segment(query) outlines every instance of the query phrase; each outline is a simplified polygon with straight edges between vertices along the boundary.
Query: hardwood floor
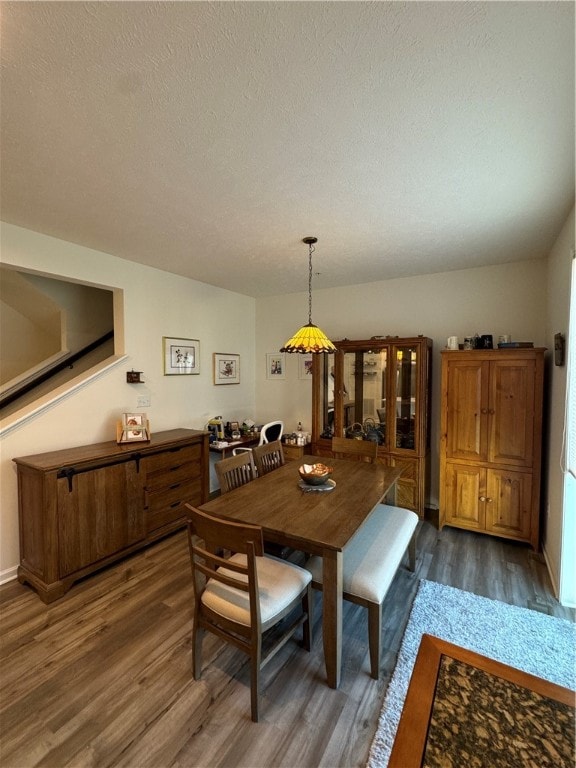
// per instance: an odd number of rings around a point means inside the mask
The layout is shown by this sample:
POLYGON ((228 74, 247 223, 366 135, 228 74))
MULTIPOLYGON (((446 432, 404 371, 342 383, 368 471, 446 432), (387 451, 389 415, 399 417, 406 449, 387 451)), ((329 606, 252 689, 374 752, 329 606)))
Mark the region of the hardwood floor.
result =
POLYGON ((115 766, 134 768, 265 767, 364 766, 419 579, 424 578, 574 621, 574 612, 560 606, 554 598, 542 557, 525 546, 450 528, 439 533, 431 522, 420 523, 417 574, 400 568, 384 604, 382 678, 377 683, 369 675, 366 614, 363 608, 345 602, 342 684, 337 691, 326 687, 321 637, 321 597, 317 594, 313 649, 310 655, 292 641, 263 671, 262 720, 257 725, 251 721, 248 658, 210 635, 204 641, 204 669, 201 681, 192 680, 190 643, 192 590, 187 542, 183 531, 77 584, 60 600, 46 607, 32 590, 15 582, 0 587, 0 765, 4 768, 115 766))

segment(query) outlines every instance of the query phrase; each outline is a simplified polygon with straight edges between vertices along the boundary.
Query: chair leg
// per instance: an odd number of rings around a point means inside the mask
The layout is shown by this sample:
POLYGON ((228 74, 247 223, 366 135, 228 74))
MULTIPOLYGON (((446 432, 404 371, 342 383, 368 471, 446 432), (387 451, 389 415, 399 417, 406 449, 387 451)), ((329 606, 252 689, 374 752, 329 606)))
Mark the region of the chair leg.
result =
POLYGON ((416 540, 417 536, 415 530, 414 533, 410 541, 408 546, 409 564, 409 570, 414 572, 416 567, 416 540))
POLYGON ((313 619, 312 614, 313 598, 311 585, 309 585, 302 599, 302 607, 307 617, 303 624, 303 647, 310 653, 312 644, 312 631, 313 619))
POLYGON ((260 685, 261 657, 261 635, 258 640, 256 648, 253 648, 251 656, 251 718, 253 722, 259 722, 259 707, 260 685))
POLYGON ((368 624, 369 646, 371 673, 371 677, 378 680, 380 671, 380 649, 381 637, 382 615, 382 604, 371 603, 368 607, 368 624))
POLYGON ((196 618, 194 618, 192 636, 192 663, 194 679, 198 681, 201 677, 202 659, 202 641, 204 632, 199 626, 198 628, 196 618))

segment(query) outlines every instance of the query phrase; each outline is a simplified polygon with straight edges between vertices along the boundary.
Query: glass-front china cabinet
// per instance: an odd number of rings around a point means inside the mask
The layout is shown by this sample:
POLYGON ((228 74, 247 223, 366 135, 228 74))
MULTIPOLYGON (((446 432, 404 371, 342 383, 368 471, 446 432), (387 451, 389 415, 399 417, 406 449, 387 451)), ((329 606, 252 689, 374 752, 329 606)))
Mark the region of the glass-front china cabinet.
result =
POLYGON ((423 518, 429 474, 430 422, 430 384, 432 341, 425 337, 404 338, 375 336, 367 340, 345 340, 334 342, 337 353, 313 355, 313 448, 318 455, 329 456, 332 436, 372 440, 378 443, 378 460, 390 466, 402 466, 404 471, 397 485, 397 504, 414 510, 423 518))

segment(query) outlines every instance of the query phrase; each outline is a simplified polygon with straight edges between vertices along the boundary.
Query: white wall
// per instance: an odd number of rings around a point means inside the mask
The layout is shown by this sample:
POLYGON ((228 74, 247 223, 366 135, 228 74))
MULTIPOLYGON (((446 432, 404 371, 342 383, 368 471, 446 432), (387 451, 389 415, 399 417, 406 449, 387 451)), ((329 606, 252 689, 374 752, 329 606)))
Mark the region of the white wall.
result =
MULTIPOLYGON (((566 418, 566 396, 567 366, 555 366, 550 356, 547 369, 547 399, 550 414, 546 437, 545 463, 547 482, 543 488, 545 517, 543 526, 544 538, 544 552, 555 590, 558 595, 560 586, 560 566, 564 528, 563 519, 568 510, 563 510, 563 490, 562 451, 564 430, 566 418)), ((570 292, 572 261, 571 254, 575 241, 575 212, 573 208, 550 254, 548 261, 548 294, 546 328, 546 344, 552 351, 555 333, 563 333, 567 339, 570 309, 570 292)), ((572 568, 574 566, 574 539, 570 544, 572 568)), ((571 521, 574 526, 574 510, 571 511, 571 521)), ((572 601, 576 586, 572 584, 572 601)))
POLYGON ((1 258, 6 264, 124 290, 125 320, 124 324, 126 360, 5 436, 1 440, 0 487, 0 580, 12 576, 19 561, 16 471, 11 458, 115 439, 115 424, 123 412, 137 410, 137 396, 147 394, 151 396, 151 407, 146 409, 153 431, 182 427, 203 428, 209 418, 215 415, 241 420, 254 417, 255 303, 253 299, 6 224, 1 224, 1 258), (201 368, 199 376, 163 376, 162 336, 192 338, 200 340, 201 368), (241 384, 237 385, 213 386, 212 352, 240 353, 241 384), (131 385, 126 383, 126 370, 144 371, 145 384, 131 385))
MULTIPOLYGON (((375 335, 411 336, 419 334, 433 338, 432 427, 432 472, 429 505, 438 506, 440 353, 449 335, 464 336, 489 333, 496 339, 502 333, 511 334, 513 340, 533 341, 536 347, 545 344, 546 278, 546 260, 538 260, 385 281, 335 289, 313 290, 313 320, 334 340, 344 338, 365 339, 375 335)), ((311 382, 298 380, 298 355, 287 355, 286 380, 266 380, 263 376, 266 353, 276 351, 307 318, 307 294, 293 294, 258 300, 256 309, 257 335, 256 360, 258 368, 256 383, 257 413, 264 418, 284 418, 288 430, 294 429, 299 419, 308 431, 311 427, 311 382)))

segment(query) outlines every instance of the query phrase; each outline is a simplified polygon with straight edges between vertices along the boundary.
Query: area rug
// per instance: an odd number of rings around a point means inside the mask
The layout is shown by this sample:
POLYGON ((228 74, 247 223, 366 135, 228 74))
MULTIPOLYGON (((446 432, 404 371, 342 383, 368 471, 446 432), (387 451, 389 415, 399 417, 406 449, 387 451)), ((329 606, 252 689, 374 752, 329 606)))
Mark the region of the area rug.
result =
POLYGON ((422 580, 419 585, 399 653, 397 663, 386 694, 377 729, 370 751, 367 768, 386 768, 394 740, 411 675, 422 635, 427 633, 576 691, 576 626, 569 621, 479 596, 451 587, 428 581, 422 580))

